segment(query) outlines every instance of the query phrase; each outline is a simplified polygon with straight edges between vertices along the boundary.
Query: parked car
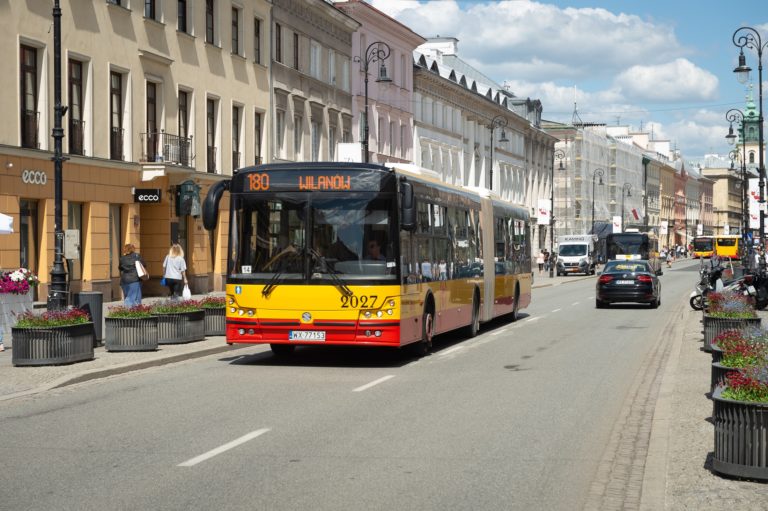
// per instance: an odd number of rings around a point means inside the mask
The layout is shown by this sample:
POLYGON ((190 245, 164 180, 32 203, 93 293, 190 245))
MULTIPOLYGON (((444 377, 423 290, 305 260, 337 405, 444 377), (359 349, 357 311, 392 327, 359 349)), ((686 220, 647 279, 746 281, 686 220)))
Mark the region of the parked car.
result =
POLYGON ((625 261, 613 260, 607 262, 598 277, 596 287, 596 308, 602 308, 612 303, 623 302, 648 303, 653 308, 657 308, 660 304, 661 285, 658 277, 651 267, 650 263, 645 260, 629 260, 625 261))

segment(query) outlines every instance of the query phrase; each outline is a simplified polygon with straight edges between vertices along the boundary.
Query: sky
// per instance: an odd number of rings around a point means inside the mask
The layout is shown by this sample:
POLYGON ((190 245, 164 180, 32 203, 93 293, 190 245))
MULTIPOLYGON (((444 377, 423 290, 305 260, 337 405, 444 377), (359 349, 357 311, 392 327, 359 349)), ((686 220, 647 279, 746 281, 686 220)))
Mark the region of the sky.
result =
MULTIPOLYGON (((733 33, 743 25, 756 28, 764 45, 768 42, 768 9, 764 0, 581 0, 559 1, 507 0, 368 0, 371 5, 393 17, 423 37, 457 37, 459 57, 501 85, 507 85, 517 97, 539 99, 543 105, 543 119, 571 123, 575 103, 581 121, 627 126, 652 133, 655 139, 670 140, 687 161, 709 154, 728 155, 726 112, 732 107, 744 110, 747 85, 739 84, 732 70, 738 65, 739 50, 732 41, 733 33)), ((747 63, 752 69, 753 97, 758 101, 757 51, 746 50, 747 63)), ((768 92, 768 69, 765 69, 763 90, 768 92)), ((768 47, 764 56, 768 67, 768 47)))

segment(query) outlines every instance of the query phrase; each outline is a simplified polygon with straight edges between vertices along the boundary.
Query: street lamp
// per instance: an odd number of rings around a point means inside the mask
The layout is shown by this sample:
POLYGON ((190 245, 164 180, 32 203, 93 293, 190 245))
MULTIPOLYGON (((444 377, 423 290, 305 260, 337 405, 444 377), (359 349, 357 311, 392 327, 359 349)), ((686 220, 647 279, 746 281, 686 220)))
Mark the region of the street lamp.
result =
POLYGON ((604 173, 603 169, 598 168, 593 171, 592 178, 592 200, 591 223, 591 234, 595 235, 594 230, 594 225, 595 203, 595 178, 599 176, 599 184, 603 186, 603 179, 604 173))
POLYGON ((765 227, 765 213, 763 209, 765 185, 764 148, 763 111, 762 68, 762 57, 764 46, 759 32, 752 27, 746 26, 738 28, 734 33, 732 39, 735 46, 740 48, 739 65, 733 70, 739 82, 743 84, 749 79, 750 67, 746 65, 746 61, 743 49, 748 48, 756 50, 758 58, 758 79, 759 101, 758 131, 759 139, 759 164, 758 168, 759 184, 759 196, 760 208, 759 219, 760 245, 765 247, 764 235, 765 227))
POLYGON ((61 104, 62 98, 61 83, 62 79, 61 70, 61 9, 58 0, 54 0, 53 15, 54 49, 54 127, 52 131, 52 136, 54 140, 54 170, 55 174, 54 193, 54 262, 50 273, 51 281, 47 302, 47 310, 65 310, 67 302, 66 272, 63 261, 63 247, 64 233, 62 227, 62 196, 63 164, 65 159, 62 154, 63 131, 62 124, 62 117, 66 114, 67 108, 61 104))
MULTIPOLYGON (((554 161, 551 167, 551 183, 550 204, 551 208, 550 217, 550 253, 549 276, 550 278, 554 278, 554 264, 552 264, 554 249, 554 226, 555 222, 554 209, 555 211, 554 202, 554 161)), ((559 165, 560 171, 564 170, 563 161, 566 153, 561 149, 559 149, 554 151, 553 157, 560 160, 559 165)))
POLYGON ((387 71, 383 61, 389 57, 391 51, 390 47, 387 43, 380 41, 375 41, 368 45, 365 54, 365 58, 364 62, 359 56, 354 57, 353 61, 363 63, 364 79, 364 95, 365 99, 363 144, 364 148, 364 162, 368 163, 370 159, 369 152, 369 126, 368 95, 369 67, 371 63, 380 62, 379 69, 379 74, 375 82, 384 83, 389 83, 392 81, 387 75, 387 71))
POLYGON ((498 142, 509 142, 506 137, 504 128, 506 128, 508 124, 507 118, 500 114, 492 118, 489 128, 491 133, 490 142, 490 150, 489 183, 489 189, 493 190, 493 149, 494 145, 493 134, 496 127, 500 127, 502 131, 498 142))
POLYGON ((622 232, 625 232, 626 230, 624 222, 625 201, 625 197, 631 197, 631 184, 626 182, 623 184, 622 191, 621 216, 622 226, 622 232))
MULTIPOLYGON (((749 231, 748 208, 745 204, 747 203, 748 185, 746 170, 746 130, 744 114, 740 109, 732 108, 726 114, 726 119, 729 123, 729 131, 725 138, 730 145, 736 145, 737 137, 733 130, 733 122, 741 122, 742 154, 741 162, 742 198, 742 239, 745 240, 746 233, 749 231)), ((733 162, 736 158, 731 158, 731 167, 733 170, 733 162)), ((738 156, 738 149, 731 152, 738 156)))

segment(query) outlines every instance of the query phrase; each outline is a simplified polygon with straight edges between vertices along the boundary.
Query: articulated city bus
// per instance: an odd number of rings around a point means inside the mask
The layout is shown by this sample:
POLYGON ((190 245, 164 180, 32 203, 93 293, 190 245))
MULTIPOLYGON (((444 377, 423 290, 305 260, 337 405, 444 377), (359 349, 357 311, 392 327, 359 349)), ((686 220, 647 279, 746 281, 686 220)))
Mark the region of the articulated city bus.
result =
POLYGON ((739 247, 741 236, 739 235, 716 235, 714 238, 714 251, 720 258, 727 259, 740 259, 739 247))
POLYGON ((228 343, 269 343, 275 355, 289 355, 297 345, 412 346, 421 355, 429 351, 434 335, 462 328, 471 336, 476 335, 481 323, 502 315, 513 321, 531 299, 530 222, 527 208, 502 201, 487 191, 448 186, 430 171, 366 164, 329 162, 323 163, 268 164, 240 169, 229 179, 212 186, 203 204, 203 222, 208 231, 216 228, 220 199, 227 189, 230 193, 226 336, 228 343))
POLYGON ((607 235, 606 242, 607 260, 648 260, 653 270, 659 275, 663 274, 662 265, 659 255, 658 240, 655 234, 628 230, 621 233, 611 233, 607 235))
POLYGON ((714 236, 696 236, 693 241, 693 250, 692 254, 693 258, 711 258, 714 252, 714 236))

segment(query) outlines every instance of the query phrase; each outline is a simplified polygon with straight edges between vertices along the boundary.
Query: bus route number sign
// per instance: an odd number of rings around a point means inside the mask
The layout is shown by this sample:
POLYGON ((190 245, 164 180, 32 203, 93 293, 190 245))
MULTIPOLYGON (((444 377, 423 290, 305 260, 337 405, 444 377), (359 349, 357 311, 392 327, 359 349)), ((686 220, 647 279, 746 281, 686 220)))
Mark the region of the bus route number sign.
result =
POLYGON ((262 173, 256 173, 248 175, 248 181, 249 191, 266 191, 270 189, 269 175, 262 173))

